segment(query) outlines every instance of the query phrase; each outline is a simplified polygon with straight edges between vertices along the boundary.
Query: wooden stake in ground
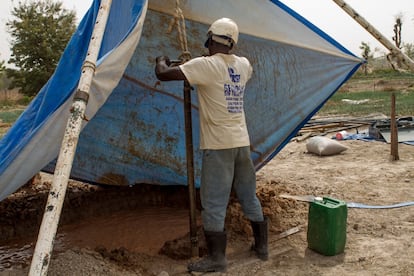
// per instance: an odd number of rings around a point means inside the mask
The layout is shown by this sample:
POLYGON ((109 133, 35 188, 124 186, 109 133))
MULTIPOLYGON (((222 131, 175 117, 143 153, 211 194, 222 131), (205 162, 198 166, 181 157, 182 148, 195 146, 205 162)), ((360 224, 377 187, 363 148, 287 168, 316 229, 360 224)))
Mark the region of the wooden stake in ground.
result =
POLYGON ((29 276, 47 275, 53 249, 53 244, 57 230, 68 182, 79 137, 89 95, 90 86, 95 72, 96 64, 112 2, 112 0, 102 0, 89 46, 87 55, 82 68, 82 73, 79 84, 71 109, 71 115, 68 121, 62 143, 54 174, 53 182, 49 194, 36 245, 29 272, 29 276))
POLYGON ((395 93, 392 93, 391 98, 391 121, 390 125, 391 129, 391 160, 394 161, 399 160, 398 147, 398 131, 396 119, 396 113, 395 108, 396 110, 395 103, 395 93))

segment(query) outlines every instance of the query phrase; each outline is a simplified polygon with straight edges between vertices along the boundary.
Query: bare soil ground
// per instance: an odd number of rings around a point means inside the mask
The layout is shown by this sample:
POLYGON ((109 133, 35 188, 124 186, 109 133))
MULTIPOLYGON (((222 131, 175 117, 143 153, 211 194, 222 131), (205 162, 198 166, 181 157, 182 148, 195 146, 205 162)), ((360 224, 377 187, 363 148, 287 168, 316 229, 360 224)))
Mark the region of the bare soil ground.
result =
MULTIPOLYGON (((347 239, 344 253, 333 256, 324 256, 309 249, 307 241, 308 209, 309 203, 280 197, 280 194, 325 196, 341 200, 372 205, 387 205, 414 200, 414 146, 399 144, 400 161, 390 161, 390 145, 382 142, 347 141, 340 141, 349 148, 337 156, 320 157, 306 152, 306 142, 291 142, 269 163, 257 173, 258 186, 257 193, 270 220, 270 259, 264 263, 251 256, 249 248, 252 241, 250 224, 242 217, 237 200, 233 198, 229 207, 226 226, 229 233, 227 254, 229 265, 226 275, 414 275, 414 206, 389 209, 370 209, 348 208, 347 229, 347 239), (280 233, 299 226, 299 231, 280 239, 280 233)), ((97 187, 71 181, 69 187, 53 256, 49 269, 49 275, 187 275, 186 265, 190 261, 186 193, 184 188, 139 187, 135 188, 97 187)), ((0 203, 0 275, 27 275, 31 256, 50 183, 46 176, 41 177, 0 203)), ((204 243, 200 240, 200 252, 205 253, 204 243)))

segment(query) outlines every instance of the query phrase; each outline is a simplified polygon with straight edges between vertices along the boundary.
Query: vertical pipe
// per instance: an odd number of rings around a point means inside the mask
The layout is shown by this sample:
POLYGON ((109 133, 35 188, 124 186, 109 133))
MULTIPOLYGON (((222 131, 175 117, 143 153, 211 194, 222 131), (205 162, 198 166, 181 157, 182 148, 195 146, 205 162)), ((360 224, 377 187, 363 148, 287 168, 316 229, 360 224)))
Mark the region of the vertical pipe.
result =
POLYGON ((395 161, 399 160, 398 145, 398 130, 396 118, 396 112, 395 101, 396 103, 395 93, 392 93, 391 98, 391 121, 390 125, 391 131, 391 161, 395 161))
POLYGON ((53 249, 53 245, 55 238, 66 192, 68 182, 83 120, 89 95, 90 86, 95 72, 96 64, 112 2, 112 0, 102 0, 89 46, 87 55, 82 68, 82 73, 72 106, 70 111, 71 115, 68 120, 55 170, 53 181, 49 194, 39 232, 38 238, 34 252, 29 273, 29 276, 47 275, 53 249))
POLYGON ((184 81, 184 102, 185 124, 186 151, 187 167, 187 180, 189 196, 190 212, 190 231, 191 253, 191 257, 196 257, 199 255, 198 246, 197 228, 196 217, 196 197, 194 179, 193 145, 192 128, 191 103, 191 86, 188 81, 184 81))

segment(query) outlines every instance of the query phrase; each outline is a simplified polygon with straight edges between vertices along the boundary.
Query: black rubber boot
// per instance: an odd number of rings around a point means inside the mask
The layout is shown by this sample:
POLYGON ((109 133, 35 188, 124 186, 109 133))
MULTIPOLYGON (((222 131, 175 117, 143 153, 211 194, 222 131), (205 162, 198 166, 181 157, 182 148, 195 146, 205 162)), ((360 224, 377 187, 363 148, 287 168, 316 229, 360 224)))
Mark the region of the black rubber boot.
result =
POLYGON ((226 231, 218 232, 204 231, 208 252, 208 256, 204 257, 204 258, 197 262, 191 263, 188 266, 188 271, 203 272, 226 272, 227 266, 227 261, 225 255, 227 240, 226 231))
POLYGON ((258 258, 264 261, 268 260, 268 221, 267 217, 264 217, 264 221, 260 222, 255 222, 251 221, 251 225, 253 230, 254 238, 255 241, 253 247, 252 245, 252 249, 256 254, 258 258))

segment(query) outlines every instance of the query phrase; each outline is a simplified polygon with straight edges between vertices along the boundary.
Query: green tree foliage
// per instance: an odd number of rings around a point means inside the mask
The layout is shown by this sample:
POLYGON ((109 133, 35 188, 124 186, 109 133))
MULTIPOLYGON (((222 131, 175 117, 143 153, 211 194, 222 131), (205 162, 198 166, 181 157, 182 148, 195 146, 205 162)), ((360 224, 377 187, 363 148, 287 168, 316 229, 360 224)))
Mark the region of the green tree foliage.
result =
POLYGON ((363 42, 360 43, 362 44, 358 47, 362 50, 361 56, 367 61, 361 67, 365 74, 369 73, 368 72, 368 63, 373 59, 373 55, 371 51, 371 49, 369 43, 363 42))
POLYGON ((412 43, 403 43, 403 47, 404 51, 405 54, 412 59, 414 59, 414 44, 412 43))
POLYGON ((17 69, 7 69, 7 76, 12 79, 11 88, 20 88, 21 92, 28 96, 34 96, 48 80, 53 73, 61 56, 76 27, 76 13, 62 8, 62 2, 48 0, 32 0, 32 1, 19 2, 18 6, 13 8, 12 13, 14 18, 6 23, 8 30, 12 37, 11 46, 11 57, 7 63, 14 64, 17 69))
POLYGON ((373 56, 369 43, 365 42, 361 42, 361 45, 358 47, 362 50, 361 55, 364 59, 368 61, 373 58, 373 56))

